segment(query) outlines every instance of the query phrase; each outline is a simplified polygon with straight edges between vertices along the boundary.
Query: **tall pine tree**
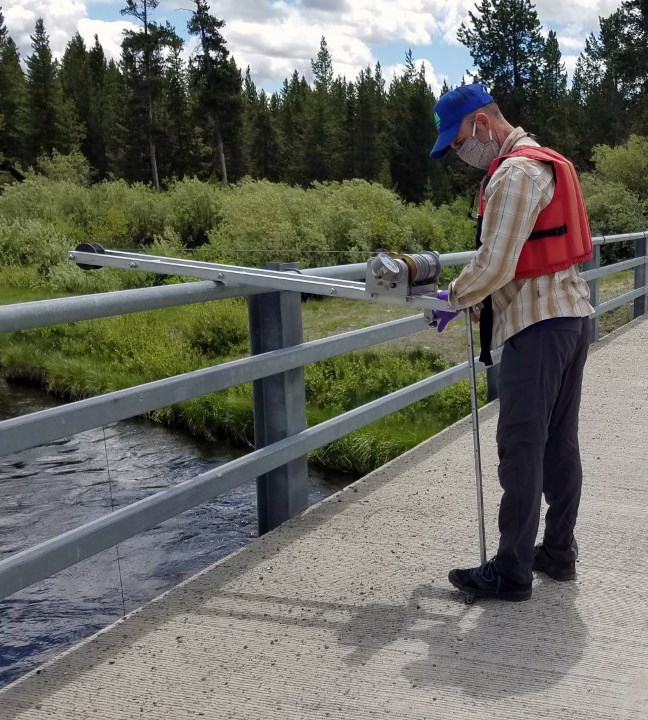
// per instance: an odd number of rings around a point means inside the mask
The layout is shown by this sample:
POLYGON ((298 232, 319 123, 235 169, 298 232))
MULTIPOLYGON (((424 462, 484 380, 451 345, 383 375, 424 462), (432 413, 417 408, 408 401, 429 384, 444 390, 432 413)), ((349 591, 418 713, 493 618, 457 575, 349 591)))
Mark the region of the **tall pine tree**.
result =
POLYGON ((163 53, 168 43, 170 29, 159 25, 152 20, 152 12, 159 6, 159 0, 126 0, 126 7, 120 11, 122 15, 134 18, 141 23, 141 31, 126 31, 122 45, 122 59, 125 80, 129 91, 129 119, 126 136, 134 141, 138 157, 142 156, 141 137, 144 128, 150 166, 150 176, 156 190, 160 188, 156 146, 158 131, 156 111, 163 84, 164 66, 163 53))
POLYGON ((241 168, 240 123, 242 108, 241 92, 242 80, 240 72, 231 58, 221 31, 226 23, 210 14, 210 5, 204 0, 193 0, 196 7, 188 24, 189 33, 199 38, 199 52, 195 55, 190 73, 191 84, 196 97, 197 122, 202 129, 205 140, 212 147, 213 169, 223 183, 228 184, 228 161, 234 164, 239 173, 241 168))
POLYGON ((569 155, 573 153, 577 144, 576 130, 577 122, 573 107, 570 103, 567 86, 567 75, 560 50, 556 32, 550 30, 541 57, 539 83, 537 93, 537 98, 541 124, 535 128, 541 135, 541 142, 569 155))
POLYGON ((481 0, 475 11, 469 13, 470 25, 461 24, 457 37, 469 50, 478 71, 478 78, 487 85, 507 119, 513 124, 522 124, 532 130, 537 130, 538 108, 537 97, 540 69, 539 60, 544 48, 540 22, 536 11, 530 0, 481 0))
POLYGON ((119 124, 124 105, 122 77, 114 61, 107 62, 103 48, 95 34, 94 43, 87 54, 87 62, 90 100, 87 121, 87 132, 84 146, 86 155, 96 177, 101 180, 118 173, 121 163, 117 160, 120 154, 119 131, 119 124))
POLYGON ((82 152, 89 158, 91 151, 89 144, 90 140, 87 133, 92 101, 92 91, 88 59, 88 53, 83 39, 77 31, 67 45, 61 63, 59 76, 64 96, 68 102, 78 122, 84 137, 81 146, 82 152))
POLYGON ((410 49, 406 56, 406 65, 404 74, 393 81, 388 94, 388 107, 390 131, 389 138, 390 146, 389 155, 391 178, 396 188, 403 198, 409 202, 419 202, 425 199, 429 172, 429 152, 435 131, 433 109, 435 98, 426 80, 424 66, 417 72, 410 49))
POLYGON ((626 0, 623 4, 620 11, 623 19, 623 30, 619 39, 619 49, 617 59, 619 70, 624 78, 629 105, 632 113, 631 131, 648 134, 648 0, 626 0))
POLYGON ((164 131, 163 138, 164 147, 162 172, 164 176, 181 178, 191 173, 195 157, 195 146, 193 129, 191 124, 187 86, 186 70, 182 54, 184 42, 177 34, 171 33, 168 39, 168 55, 166 59, 166 78, 163 107, 165 117, 163 124, 164 131))
POLYGON ((70 100, 64 100, 57 65, 54 61, 42 18, 36 21, 34 36, 31 36, 33 53, 27 58, 27 80, 31 161, 35 161, 41 154, 50 154, 55 148, 64 154, 78 148, 83 135, 70 100))
POLYGON ((361 71, 356 82, 356 114, 354 131, 355 135, 354 144, 354 165, 356 176, 368 180, 378 180, 385 158, 384 117, 385 111, 385 96, 384 83, 380 74, 380 69, 378 65, 375 77, 370 67, 361 71))
POLYGON ((607 18, 599 18, 600 30, 597 36, 592 33, 586 40, 585 48, 578 60, 574 76, 572 93, 578 98, 583 119, 581 139, 579 151, 582 158, 586 161, 590 159, 591 149, 595 144, 604 144, 615 145, 627 138, 628 126, 627 99, 624 77, 619 60, 619 40, 624 28, 624 20, 622 12, 618 10, 607 18))
POLYGON ((308 174, 307 155, 307 136, 308 130, 307 121, 312 90, 304 77, 295 70, 289 80, 285 80, 281 92, 280 128, 284 153, 284 180, 292 184, 308 185, 311 180, 308 174))
POLYGON ((311 61, 311 66, 313 74, 313 91, 310 95, 310 101, 307 143, 307 172, 309 179, 320 181, 332 179, 333 175, 332 163, 333 141, 333 111, 331 95, 334 80, 332 59, 325 38, 322 37, 316 59, 311 61))
POLYGON ((6 163, 8 168, 13 168, 13 164, 24 162, 27 158, 27 97, 25 79, 21 68, 18 50, 5 25, 4 17, 0 7, 0 162, 6 163))

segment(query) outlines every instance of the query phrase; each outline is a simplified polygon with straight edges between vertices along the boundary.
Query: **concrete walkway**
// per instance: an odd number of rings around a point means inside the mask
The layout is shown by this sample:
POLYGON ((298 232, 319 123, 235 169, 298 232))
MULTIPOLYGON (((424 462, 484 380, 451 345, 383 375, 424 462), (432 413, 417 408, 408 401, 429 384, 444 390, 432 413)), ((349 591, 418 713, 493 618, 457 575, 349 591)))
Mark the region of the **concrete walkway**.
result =
MULTIPOLYGON (((648 320, 634 322, 596 346, 587 365, 581 435, 586 481, 578 533, 581 555, 575 584, 537 578, 530 602, 515 604, 481 601, 469 608, 446 581, 448 568, 478 561, 478 548, 471 430, 464 421, 191 580, 1 692, 0 720, 15 718, 179 719, 200 717, 233 720, 306 720, 384 718, 411 720, 439 718, 606 720, 648 718, 648 495, 648 320)), ((488 551, 495 552, 498 498, 494 439, 497 405, 485 409, 482 422, 488 551)))

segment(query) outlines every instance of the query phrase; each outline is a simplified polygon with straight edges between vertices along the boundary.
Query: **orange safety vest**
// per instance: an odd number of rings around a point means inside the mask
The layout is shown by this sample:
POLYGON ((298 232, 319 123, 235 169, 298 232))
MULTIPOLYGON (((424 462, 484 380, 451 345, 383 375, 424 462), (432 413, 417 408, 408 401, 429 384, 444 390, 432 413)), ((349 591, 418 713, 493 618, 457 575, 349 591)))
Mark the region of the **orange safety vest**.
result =
POLYGON ((556 272, 592 258, 592 237, 582 191, 573 164, 560 154, 546 147, 523 146, 495 159, 491 164, 486 177, 480 188, 478 232, 481 232, 481 223, 486 207, 484 191, 493 174, 506 158, 520 156, 552 164, 555 181, 553 198, 547 207, 539 213, 532 232, 524 246, 516 268, 515 279, 535 277, 556 272))

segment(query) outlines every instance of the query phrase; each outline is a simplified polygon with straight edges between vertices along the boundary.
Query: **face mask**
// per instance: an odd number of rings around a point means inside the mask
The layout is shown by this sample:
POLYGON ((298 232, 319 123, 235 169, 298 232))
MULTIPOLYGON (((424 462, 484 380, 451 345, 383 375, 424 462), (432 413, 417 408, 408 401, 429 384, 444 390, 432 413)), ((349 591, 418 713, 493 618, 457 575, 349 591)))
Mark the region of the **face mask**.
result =
POLYGON ((476 129, 476 123, 474 123, 472 136, 468 137, 457 151, 457 154, 461 160, 472 166, 483 170, 487 170, 492 162, 499 154, 500 148, 495 140, 493 139, 491 130, 489 128, 489 140, 486 144, 481 142, 475 137, 476 129))

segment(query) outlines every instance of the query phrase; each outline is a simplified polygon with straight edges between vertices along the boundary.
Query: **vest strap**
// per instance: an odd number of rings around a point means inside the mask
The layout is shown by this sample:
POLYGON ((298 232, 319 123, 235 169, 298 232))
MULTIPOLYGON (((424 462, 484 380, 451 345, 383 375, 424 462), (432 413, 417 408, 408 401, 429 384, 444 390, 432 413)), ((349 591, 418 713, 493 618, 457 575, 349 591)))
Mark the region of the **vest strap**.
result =
POLYGON ((480 362, 487 366, 492 366, 493 362, 491 354, 491 348, 493 329, 493 311, 492 298, 490 295, 483 300, 483 307, 480 314, 479 323, 480 346, 481 350, 479 358, 480 362))
MULTIPOLYGON (((491 354, 491 349, 493 329, 493 313, 492 298, 489 294, 483 301, 483 307, 480 314, 479 323, 480 352, 479 361, 483 363, 487 366, 493 365, 491 354)), ((481 239, 483 216, 480 215, 477 220, 476 231, 476 248, 478 251, 482 244, 481 239)))
POLYGON ((540 230, 531 233, 528 240, 537 240, 549 237, 556 237, 561 236, 567 234, 568 229, 566 224, 562 226, 540 230))

